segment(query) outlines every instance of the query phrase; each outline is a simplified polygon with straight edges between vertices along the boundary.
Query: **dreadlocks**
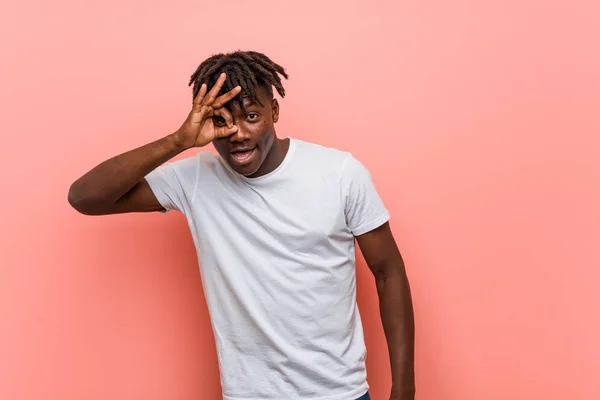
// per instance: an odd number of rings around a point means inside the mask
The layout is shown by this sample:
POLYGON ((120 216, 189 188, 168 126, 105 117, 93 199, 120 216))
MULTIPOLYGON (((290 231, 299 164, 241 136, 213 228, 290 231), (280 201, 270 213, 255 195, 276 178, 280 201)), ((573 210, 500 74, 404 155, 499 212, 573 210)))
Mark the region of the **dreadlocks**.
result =
POLYGON ((279 74, 287 79, 288 76, 283 67, 275 63, 264 54, 252 51, 237 51, 232 53, 213 55, 200 64, 190 79, 189 86, 193 86, 193 97, 196 97, 203 83, 207 84, 209 90, 216 82, 219 76, 224 71, 228 76, 219 94, 226 93, 238 85, 242 88, 242 92, 226 105, 230 108, 232 102, 236 102, 240 105, 242 112, 247 113, 241 101, 242 96, 249 96, 250 100, 264 106, 257 96, 256 90, 259 85, 265 87, 270 95, 273 96, 273 86, 282 98, 286 95, 279 74))

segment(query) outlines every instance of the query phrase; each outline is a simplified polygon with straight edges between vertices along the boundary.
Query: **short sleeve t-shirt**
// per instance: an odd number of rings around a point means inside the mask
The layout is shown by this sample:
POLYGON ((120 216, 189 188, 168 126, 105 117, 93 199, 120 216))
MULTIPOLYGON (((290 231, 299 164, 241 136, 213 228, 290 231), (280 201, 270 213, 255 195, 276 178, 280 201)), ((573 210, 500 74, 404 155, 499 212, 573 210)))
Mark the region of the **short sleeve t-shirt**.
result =
POLYGON ((217 348, 224 400, 286 399, 321 400, 347 400, 359 397, 368 391, 365 364, 366 351, 360 315, 356 302, 355 265, 355 237, 383 225, 390 216, 375 188, 369 171, 349 153, 295 139, 290 139, 290 147, 282 164, 273 172, 255 179, 238 175, 219 157, 203 151, 189 158, 165 164, 147 175, 146 179, 158 200, 166 210, 178 210, 186 216, 194 240, 217 348))

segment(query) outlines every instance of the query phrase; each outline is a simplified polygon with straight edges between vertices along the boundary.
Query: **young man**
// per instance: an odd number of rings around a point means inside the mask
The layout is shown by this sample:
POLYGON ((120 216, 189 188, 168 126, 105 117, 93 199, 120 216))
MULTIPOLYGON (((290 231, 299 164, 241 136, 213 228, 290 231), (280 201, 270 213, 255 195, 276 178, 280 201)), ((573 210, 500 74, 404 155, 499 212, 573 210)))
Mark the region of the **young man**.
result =
POLYGON ((392 380, 391 400, 414 400, 414 328, 411 296, 403 262, 389 226, 389 215, 377 193, 368 170, 349 153, 290 138, 279 138, 274 130, 279 114, 279 103, 273 96, 273 86, 282 98, 285 94, 279 75, 288 78, 283 68, 256 51, 214 55, 202 63, 192 76, 194 99, 191 112, 178 131, 154 142, 105 161, 74 182, 69 191, 69 203, 81 213, 89 215, 178 210, 186 216, 195 242, 218 352, 223 392, 225 400, 272 399, 340 400, 369 399, 365 365, 366 353, 355 288, 355 240, 375 277, 391 362, 392 380), (166 162, 186 149, 203 146, 213 143, 219 156, 204 152, 175 162, 166 162))

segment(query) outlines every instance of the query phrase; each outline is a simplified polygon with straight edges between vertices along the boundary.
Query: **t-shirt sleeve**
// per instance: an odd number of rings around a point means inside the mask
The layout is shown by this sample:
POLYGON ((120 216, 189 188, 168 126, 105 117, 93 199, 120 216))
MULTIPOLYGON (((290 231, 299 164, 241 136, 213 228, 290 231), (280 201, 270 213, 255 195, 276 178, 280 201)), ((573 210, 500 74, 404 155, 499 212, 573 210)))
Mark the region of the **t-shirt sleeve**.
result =
POLYGON ((148 174, 145 178, 154 194, 159 202, 166 211, 175 210, 185 213, 189 209, 193 198, 196 185, 198 170, 198 162, 197 157, 191 157, 164 164, 148 174))
POLYGON ((355 158, 350 155, 346 160, 343 168, 342 179, 342 188, 345 200, 345 213, 347 225, 352 232, 354 236, 359 236, 381 226, 390 219, 390 215, 382 200, 377 192, 371 175, 367 168, 355 158))

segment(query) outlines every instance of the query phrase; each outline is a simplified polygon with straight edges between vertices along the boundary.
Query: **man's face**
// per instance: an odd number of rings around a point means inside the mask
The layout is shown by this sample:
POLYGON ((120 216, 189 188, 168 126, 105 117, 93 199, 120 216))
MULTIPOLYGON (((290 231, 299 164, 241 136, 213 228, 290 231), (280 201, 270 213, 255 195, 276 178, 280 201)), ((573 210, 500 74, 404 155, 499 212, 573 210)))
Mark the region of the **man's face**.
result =
MULTIPOLYGON (((269 153, 275 140, 275 134, 274 123, 277 122, 279 110, 278 103, 262 85, 256 89, 257 96, 264 105, 264 107, 257 103, 251 103, 249 98, 242 96, 244 106, 246 110, 246 115, 235 101, 230 104, 232 123, 238 127, 238 131, 230 136, 214 140, 213 145, 219 154, 237 173, 249 177, 261 174, 259 170, 269 153)), ((221 117, 215 117, 212 122, 217 126, 224 126, 226 121, 221 117)))

